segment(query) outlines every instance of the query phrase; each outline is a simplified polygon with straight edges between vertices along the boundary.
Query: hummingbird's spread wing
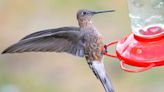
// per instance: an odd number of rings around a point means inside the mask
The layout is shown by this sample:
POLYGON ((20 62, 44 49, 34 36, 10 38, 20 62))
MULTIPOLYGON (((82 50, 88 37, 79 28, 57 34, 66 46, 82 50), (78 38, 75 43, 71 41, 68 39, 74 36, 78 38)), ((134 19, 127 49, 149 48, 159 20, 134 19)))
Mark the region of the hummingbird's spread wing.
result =
POLYGON ((31 52, 61 52, 65 52, 78 56, 83 57, 84 55, 84 47, 83 42, 85 41, 81 41, 83 37, 83 32, 79 31, 79 28, 77 27, 62 27, 64 28, 53 29, 45 30, 34 33, 31 34, 26 36, 20 40, 20 41, 13 45, 8 48, 1 53, 14 53, 31 52))

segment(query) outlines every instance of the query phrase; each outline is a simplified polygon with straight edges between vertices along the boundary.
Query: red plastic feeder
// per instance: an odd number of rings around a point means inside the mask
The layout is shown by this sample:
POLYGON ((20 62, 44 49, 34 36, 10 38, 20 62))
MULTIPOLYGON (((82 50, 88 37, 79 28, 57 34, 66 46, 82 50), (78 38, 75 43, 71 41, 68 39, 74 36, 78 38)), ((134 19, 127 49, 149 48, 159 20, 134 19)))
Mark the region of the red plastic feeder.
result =
POLYGON ((121 62, 120 63, 121 68, 126 71, 129 72, 140 72, 145 71, 151 68, 158 66, 163 66, 164 64, 164 29, 158 26, 154 26, 146 29, 146 31, 142 29, 139 30, 140 34, 144 35, 143 36, 139 36, 134 34, 133 33, 127 36, 121 40, 117 42, 113 42, 106 45, 109 46, 113 44, 117 43, 116 50, 116 52, 117 56, 112 55, 108 53, 105 53, 105 55, 118 58, 121 62), (126 64, 132 66, 139 67, 139 69, 135 70, 126 68, 125 65, 126 64))

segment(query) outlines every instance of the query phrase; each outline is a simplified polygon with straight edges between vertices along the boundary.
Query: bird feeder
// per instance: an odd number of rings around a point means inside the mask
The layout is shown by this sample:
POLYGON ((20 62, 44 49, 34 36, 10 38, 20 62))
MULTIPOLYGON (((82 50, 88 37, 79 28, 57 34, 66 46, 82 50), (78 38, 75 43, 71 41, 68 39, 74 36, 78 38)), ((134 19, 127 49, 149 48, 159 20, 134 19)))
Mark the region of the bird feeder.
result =
POLYGON ((154 67, 161 66, 163 66, 164 64, 164 0, 128 0, 129 15, 131 22, 132 33, 130 35, 126 36, 122 39, 120 41, 112 42, 106 45, 107 46, 117 43, 116 48, 116 53, 117 55, 115 56, 108 53, 105 53, 105 55, 118 58, 120 61, 120 65, 122 69, 128 72, 140 72, 145 71, 154 67), (133 67, 138 67, 138 69, 130 69, 126 67, 126 65, 135 66, 133 67))

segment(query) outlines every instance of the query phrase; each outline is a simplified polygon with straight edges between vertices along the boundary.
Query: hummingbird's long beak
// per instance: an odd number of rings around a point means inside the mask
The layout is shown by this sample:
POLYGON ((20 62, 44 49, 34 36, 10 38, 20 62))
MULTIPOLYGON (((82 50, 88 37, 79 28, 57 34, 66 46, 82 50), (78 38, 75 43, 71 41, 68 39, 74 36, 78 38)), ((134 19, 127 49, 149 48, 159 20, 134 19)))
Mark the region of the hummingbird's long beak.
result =
POLYGON ((101 11, 92 11, 92 14, 97 14, 101 13, 114 12, 116 10, 103 10, 101 11))
POLYGON ((90 62, 88 63, 90 67, 96 76, 101 82, 106 92, 114 92, 114 90, 110 81, 105 71, 104 66, 102 62, 94 61, 92 62, 90 62))

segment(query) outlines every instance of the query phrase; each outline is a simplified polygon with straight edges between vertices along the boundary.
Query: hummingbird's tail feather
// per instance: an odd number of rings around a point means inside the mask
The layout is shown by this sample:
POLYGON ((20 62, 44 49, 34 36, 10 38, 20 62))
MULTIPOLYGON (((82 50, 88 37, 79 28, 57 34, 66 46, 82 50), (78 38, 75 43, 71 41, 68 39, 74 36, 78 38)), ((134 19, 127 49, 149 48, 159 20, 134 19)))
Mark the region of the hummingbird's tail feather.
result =
POLYGON ((110 81, 105 71, 104 66, 102 62, 94 61, 92 62, 88 62, 89 65, 92 70, 97 78, 100 80, 106 92, 114 92, 114 90, 110 81))

